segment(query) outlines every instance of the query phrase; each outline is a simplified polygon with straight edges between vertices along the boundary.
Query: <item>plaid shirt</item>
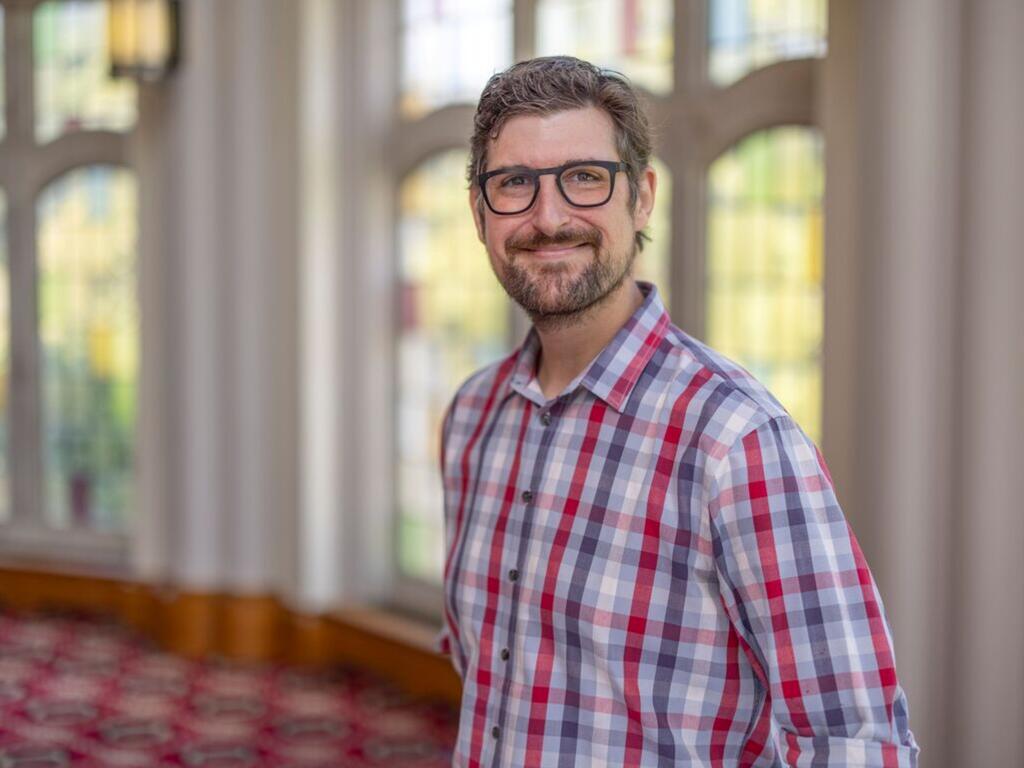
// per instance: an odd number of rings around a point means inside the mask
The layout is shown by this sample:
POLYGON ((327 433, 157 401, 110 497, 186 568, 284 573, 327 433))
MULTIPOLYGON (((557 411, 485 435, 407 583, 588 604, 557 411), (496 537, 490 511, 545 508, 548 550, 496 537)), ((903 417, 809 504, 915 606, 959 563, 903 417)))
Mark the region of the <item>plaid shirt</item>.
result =
POLYGON ((546 400, 534 375, 540 340, 532 331, 516 354, 472 376, 459 390, 444 420, 442 448, 446 519, 445 644, 463 681, 461 720, 454 761, 459 766, 915 766, 918 751, 908 726, 906 698, 896 679, 890 635, 872 576, 841 511, 820 454, 777 401, 745 371, 673 326, 653 286, 641 284, 646 300, 605 349, 558 398, 546 400))

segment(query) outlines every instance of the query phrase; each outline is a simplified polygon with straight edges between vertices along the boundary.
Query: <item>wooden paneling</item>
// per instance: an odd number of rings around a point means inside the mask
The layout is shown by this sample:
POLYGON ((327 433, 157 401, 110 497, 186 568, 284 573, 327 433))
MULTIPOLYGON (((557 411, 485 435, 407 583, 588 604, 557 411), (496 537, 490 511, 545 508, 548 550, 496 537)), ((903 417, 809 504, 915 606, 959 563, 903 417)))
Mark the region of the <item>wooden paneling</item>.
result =
POLYGON ((430 629, 367 607, 326 616, 296 613, 286 608, 273 596, 182 592, 147 584, 84 576, 0 567, 0 607, 16 611, 69 610, 119 620, 171 651, 194 659, 212 655, 247 661, 270 661, 316 667, 339 663, 353 664, 389 680, 414 695, 440 698, 457 705, 461 696, 461 685, 448 660, 429 649, 430 629))

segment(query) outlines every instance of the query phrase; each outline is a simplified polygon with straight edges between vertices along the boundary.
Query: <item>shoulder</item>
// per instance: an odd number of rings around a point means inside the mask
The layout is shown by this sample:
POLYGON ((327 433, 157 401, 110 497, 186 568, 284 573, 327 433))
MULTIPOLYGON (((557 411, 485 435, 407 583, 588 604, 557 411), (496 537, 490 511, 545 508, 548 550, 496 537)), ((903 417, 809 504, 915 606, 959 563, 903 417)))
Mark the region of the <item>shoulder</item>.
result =
POLYGON ((449 404, 449 413, 459 410, 483 411, 490 407, 507 382, 519 351, 516 351, 504 358, 476 371, 463 381, 456 391, 449 404))
POLYGON ((494 408, 499 398, 507 387, 508 380, 518 355, 517 350, 509 355, 473 373, 460 385, 449 403, 443 420, 442 435, 443 444, 449 444, 453 438, 472 433, 478 424, 482 422, 494 408))
POLYGON ((668 382, 672 404, 671 421, 691 436, 687 443, 694 444, 712 456, 722 456, 747 434, 777 420, 791 421, 787 411, 759 380, 739 364, 674 326, 670 326, 664 340, 663 370, 658 373, 668 382))

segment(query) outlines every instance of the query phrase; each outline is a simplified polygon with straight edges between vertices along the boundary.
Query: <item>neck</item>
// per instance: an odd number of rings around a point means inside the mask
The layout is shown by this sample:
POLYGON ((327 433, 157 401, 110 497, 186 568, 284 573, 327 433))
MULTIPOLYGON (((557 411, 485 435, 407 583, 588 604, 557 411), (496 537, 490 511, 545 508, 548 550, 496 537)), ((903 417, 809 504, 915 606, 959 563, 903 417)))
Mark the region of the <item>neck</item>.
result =
POLYGON ((534 324, 541 342, 541 353, 537 376, 541 390, 548 399, 557 396, 610 342, 643 301, 643 295, 633 278, 627 278, 613 291, 597 303, 572 318, 555 318, 548 322, 543 319, 535 319, 534 324))

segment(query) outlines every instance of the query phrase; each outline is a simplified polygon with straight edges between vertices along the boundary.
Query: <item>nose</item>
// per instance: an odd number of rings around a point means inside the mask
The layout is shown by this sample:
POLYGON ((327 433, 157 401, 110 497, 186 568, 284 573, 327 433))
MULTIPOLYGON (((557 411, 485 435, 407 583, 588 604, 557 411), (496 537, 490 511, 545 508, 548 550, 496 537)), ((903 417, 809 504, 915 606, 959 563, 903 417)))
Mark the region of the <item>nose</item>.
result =
POLYGON ((568 224, 570 219, 569 205, 558 189, 554 175, 540 176, 538 195, 531 212, 534 226, 539 231, 548 236, 552 236, 568 224))

